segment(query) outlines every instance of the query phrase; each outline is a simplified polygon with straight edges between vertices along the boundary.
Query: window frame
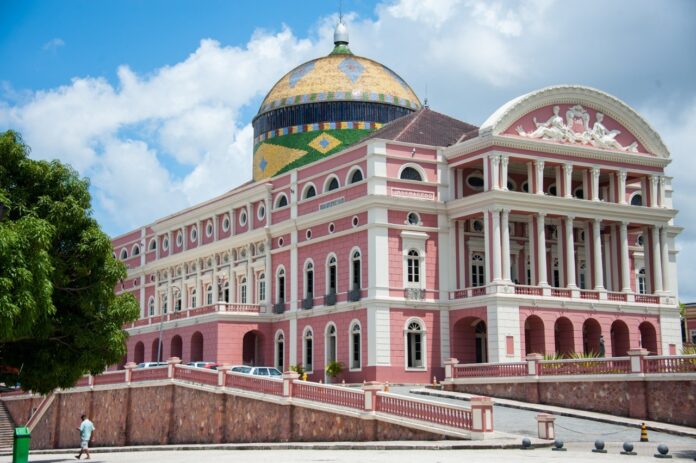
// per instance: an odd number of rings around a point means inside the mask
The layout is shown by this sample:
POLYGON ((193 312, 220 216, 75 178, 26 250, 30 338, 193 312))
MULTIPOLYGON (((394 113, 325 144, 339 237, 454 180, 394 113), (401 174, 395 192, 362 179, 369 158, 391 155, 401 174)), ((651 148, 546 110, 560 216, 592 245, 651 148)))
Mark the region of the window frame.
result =
MULTIPOLYGON (((410 317, 404 325, 404 369, 407 371, 427 371, 427 334, 425 322, 421 319, 417 317, 410 317), (421 366, 409 366, 409 362, 411 359, 410 341, 412 337, 415 339, 415 334, 418 334, 420 337, 419 341, 421 366), (417 331, 411 329, 411 327, 414 323, 418 324, 420 329, 417 331)), ((413 349, 417 349, 415 345, 413 349)))

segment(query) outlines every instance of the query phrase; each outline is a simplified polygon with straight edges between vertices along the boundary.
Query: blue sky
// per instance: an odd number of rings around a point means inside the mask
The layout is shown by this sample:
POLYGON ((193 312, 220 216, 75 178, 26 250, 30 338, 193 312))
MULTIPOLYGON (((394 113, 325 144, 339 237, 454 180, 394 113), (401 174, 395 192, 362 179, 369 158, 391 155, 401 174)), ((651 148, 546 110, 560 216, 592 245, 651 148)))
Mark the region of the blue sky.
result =
MULTIPOLYGON (((152 0, 124 1, 1 0, 0 5, 0 127, 20 130, 36 158, 64 160, 91 179, 95 215, 108 233, 116 235, 233 188, 251 177, 251 120, 266 92, 282 75, 300 63, 330 52, 332 30, 337 18, 338 1, 269 2, 152 0)), ((343 0, 343 9, 349 27, 353 52, 381 61, 398 72, 423 99, 426 93, 433 109, 478 125, 499 106, 518 95, 549 85, 574 83, 592 86, 613 94, 641 112, 662 135, 674 157, 667 173, 675 176, 675 205, 681 211, 676 223, 686 228, 679 240, 681 295, 696 300, 695 269, 686 263, 696 261, 696 202, 696 184, 684 173, 696 170, 696 78, 696 2, 685 0, 664 1, 628 0, 567 2, 553 0, 487 1, 479 0, 343 0)))

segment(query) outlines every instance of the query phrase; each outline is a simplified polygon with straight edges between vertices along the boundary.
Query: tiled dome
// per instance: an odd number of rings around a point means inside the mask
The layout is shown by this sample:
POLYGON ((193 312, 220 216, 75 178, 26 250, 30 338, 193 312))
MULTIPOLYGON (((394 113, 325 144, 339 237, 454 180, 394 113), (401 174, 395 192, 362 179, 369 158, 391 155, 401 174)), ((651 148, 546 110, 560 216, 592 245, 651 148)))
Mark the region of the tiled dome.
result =
POLYGON ((335 33, 335 47, 331 54, 302 64, 283 76, 273 87, 264 100, 253 122, 254 132, 254 180, 270 177, 329 155, 365 137, 368 133, 384 124, 421 108, 420 101, 408 84, 388 67, 370 59, 353 55, 348 46, 348 31, 340 22, 335 33))

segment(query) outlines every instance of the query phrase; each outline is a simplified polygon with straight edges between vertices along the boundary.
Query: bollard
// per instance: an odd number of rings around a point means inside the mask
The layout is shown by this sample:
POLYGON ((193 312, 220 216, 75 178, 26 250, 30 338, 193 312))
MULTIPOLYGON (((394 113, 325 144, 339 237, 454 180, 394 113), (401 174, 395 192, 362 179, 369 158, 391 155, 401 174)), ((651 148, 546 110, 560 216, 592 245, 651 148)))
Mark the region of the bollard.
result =
POLYGON ((528 437, 524 437, 521 442, 522 446, 521 449, 524 450, 532 450, 533 448, 531 445, 531 441, 528 437))
POLYGON ((542 413, 538 415, 537 414, 536 418, 538 425, 538 438, 543 439, 550 440, 555 439, 555 427, 554 425, 555 419, 554 415, 542 413))
POLYGON ((640 438, 640 442, 647 442, 649 441, 648 436, 646 423, 645 425, 644 421, 641 425, 641 431, 640 438))
POLYGON ((605 445, 604 441, 597 439, 594 444, 595 448, 591 450, 594 453, 607 453, 607 450, 604 449, 605 445))
POLYGON ((556 439, 554 442, 554 447, 551 449, 554 451, 567 451, 566 447, 565 449, 564 446, 564 442, 560 439, 556 439))
POLYGON ((623 455, 637 455, 637 453, 633 451, 634 449, 634 445, 630 442, 625 442, 624 441, 623 446, 624 451, 620 452, 623 455))
POLYGON ((657 447, 658 453, 653 455, 655 456, 653 457, 660 458, 673 458, 671 457, 673 456, 668 454, 669 450, 667 445, 663 444, 659 444, 657 447))

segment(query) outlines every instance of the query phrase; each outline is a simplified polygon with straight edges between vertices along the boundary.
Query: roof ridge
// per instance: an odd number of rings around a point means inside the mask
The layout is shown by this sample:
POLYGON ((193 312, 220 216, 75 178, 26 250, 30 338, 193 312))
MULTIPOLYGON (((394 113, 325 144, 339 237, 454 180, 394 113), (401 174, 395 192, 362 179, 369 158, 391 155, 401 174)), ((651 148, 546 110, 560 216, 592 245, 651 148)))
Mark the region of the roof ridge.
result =
POLYGON ((416 112, 414 117, 394 138, 395 141, 398 141, 401 136, 405 133, 407 129, 411 127, 425 110, 425 108, 422 108, 422 109, 416 112))

